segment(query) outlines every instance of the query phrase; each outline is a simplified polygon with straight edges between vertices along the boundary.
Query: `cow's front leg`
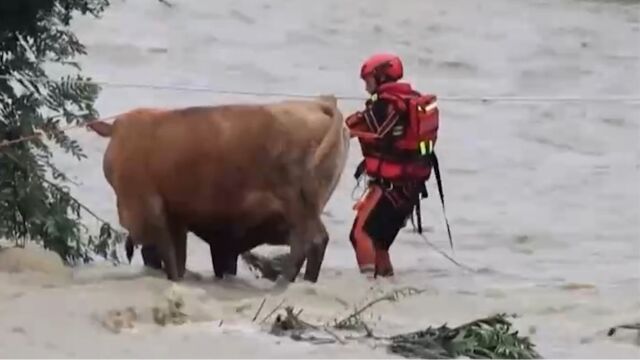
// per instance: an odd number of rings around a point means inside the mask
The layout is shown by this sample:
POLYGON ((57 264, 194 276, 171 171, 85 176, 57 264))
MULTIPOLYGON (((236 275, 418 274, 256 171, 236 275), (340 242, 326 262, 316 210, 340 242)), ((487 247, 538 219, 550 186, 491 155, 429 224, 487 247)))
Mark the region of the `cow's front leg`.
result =
POLYGON ((214 249, 214 246, 210 245, 210 250, 213 268, 214 269, 215 277, 221 279, 223 278, 225 274, 235 276, 237 273, 237 266, 238 256, 239 256, 236 252, 232 251, 223 245, 217 245, 214 249))
POLYGON ((186 264, 187 242, 187 233, 186 229, 178 226, 172 226, 171 233, 172 239, 172 243, 174 244, 176 260, 177 270, 177 274, 179 278, 183 278, 185 274, 186 270, 186 264))
POLYGON ((159 254, 157 246, 154 244, 150 244, 148 245, 143 245, 141 251, 143 262, 145 266, 158 270, 162 269, 162 261, 159 254))
POLYGON ((229 252, 226 258, 226 263, 225 274, 231 275, 232 276, 236 276, 237 274, 237 265, 239 254, 231 252, 229 252))

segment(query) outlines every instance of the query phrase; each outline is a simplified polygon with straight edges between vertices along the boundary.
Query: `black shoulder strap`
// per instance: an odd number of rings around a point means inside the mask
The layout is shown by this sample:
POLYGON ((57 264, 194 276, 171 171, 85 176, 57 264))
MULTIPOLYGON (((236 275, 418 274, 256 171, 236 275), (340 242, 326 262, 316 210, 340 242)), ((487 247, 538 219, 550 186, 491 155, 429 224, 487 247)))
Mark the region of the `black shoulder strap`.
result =
POLYGON ((356 180, 359 180, 365 171, 365 160, 362 160, 357 166, 355 171, 353 175, 356 180))
POLYGON ((453 242, 449 223, 446 214, 444 199, 443 189, 438 159, 436 155, 435 151, 432 151, 430 156, 433 167, 434 173, 435 171, 436 180, 440 197, 447 229, 450 245, 453 252, 453 242))

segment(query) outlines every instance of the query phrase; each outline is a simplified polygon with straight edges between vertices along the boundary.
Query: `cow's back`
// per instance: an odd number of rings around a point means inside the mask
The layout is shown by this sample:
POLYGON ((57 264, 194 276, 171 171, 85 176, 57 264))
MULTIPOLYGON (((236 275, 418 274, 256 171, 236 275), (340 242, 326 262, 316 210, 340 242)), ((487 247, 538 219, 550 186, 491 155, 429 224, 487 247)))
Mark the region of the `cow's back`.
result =
POLYGON ((114 148, 113 161, 117 165, 113 177, 123 193, 138 194, 159 193, 169 208, 176 209, 183 217, 222 212, 231 217, 234 211, 240 212, 246 192, 253 190, 265 190, 278 192, 288 192, 290 183, 301 183, 308 154, 307 147, 300 146, 297 134, 306 132, 303 126, 294 128, 274 118, 273 114, 260 105, 230 105, 214 107, 196 107, 164 111, 137 111, 118 119, 114 125, 114 132, 110 146, 114 148))

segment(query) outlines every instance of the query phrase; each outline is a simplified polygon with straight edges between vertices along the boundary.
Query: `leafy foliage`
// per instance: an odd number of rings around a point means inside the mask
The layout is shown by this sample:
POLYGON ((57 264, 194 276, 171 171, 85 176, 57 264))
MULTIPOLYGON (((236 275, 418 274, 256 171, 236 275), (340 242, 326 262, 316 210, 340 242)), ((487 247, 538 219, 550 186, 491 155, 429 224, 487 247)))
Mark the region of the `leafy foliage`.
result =
POLYGON ((388 347, 391 352, 409 358, 454 358, 465 356, 470 358, 535 359, 541 358, 528 338, 519 336, 517 331, 511 331, 511 324, 506 318, 506 314, 498 314, 493 316, 468 323, 452 329, 444 325, 438 328, 429 327, 425 329, 411 333, 397 335, 390 338, 391 342, 388 347))
MULTIPOLYGON (((369 308, 383 301, 395 302, 405 298, 423 293, 424 290, 408 287, 394 290, 383 295, 354 310, 350 315, 340 320, 335 320, 323 326, 314 325, 303 320, 300 316, 302 309, 295 314, 291 305, 285 308, 286 313, 277 315, 269 333, 278 336, 287 335, 297 341, 305 341, 317 344, 321 344, 351 341, 373 340, 375 347, 384 344, 390 352, 406 358, 448 359, 464 357, 473 358, 541 359, 528 337, 519 336, 517 331, 512 331, 511 326, 506 314, 498 314, 485 318, 478 319, 451 329, 445 324, 437 328, 429 327, 423 330, 386 337, 375 336, 371 328, 361 318, 362 313, 369 308), (363 337, 355 337, 348 335, 342 338, 328 327, 348 333, 366 331, 363 337), (321 329, 331 337, 319 337, 317 333, 321 329)), ((267 316, 265 320, 280 307, 281 303, 267 316)))
MULTIPOLYGON (((48 77, 44 67, 55 64, 80 71, 80 65, 72 60, 78 55, 86 55, 86 49, 70 29, 70 22, 77 13, 98 17, 109 4, 109 0, 22 0, 18 1, 0 1, 0 143, 17 139, 41 132, 56 145, 79 160, 86 158, 79 144, 60 130, 62 125, 79 125, 99 116, 93 105, 100 89, 87 78, 78 74, 66 76, 56 80, 48 77)), ((52 152, 40 137, 0 148, 0 238, 14 239, 18 243, 30 240, 40 243, 46 248, 56 251, 68 263, 89 262, 95 254, 117 261, 115 246, 123 237, 105 223, 97 235, 84 236, 88 229, 81 223, 81 211, 83 207, 62 184, 70 181, 52 162, 52 152)))

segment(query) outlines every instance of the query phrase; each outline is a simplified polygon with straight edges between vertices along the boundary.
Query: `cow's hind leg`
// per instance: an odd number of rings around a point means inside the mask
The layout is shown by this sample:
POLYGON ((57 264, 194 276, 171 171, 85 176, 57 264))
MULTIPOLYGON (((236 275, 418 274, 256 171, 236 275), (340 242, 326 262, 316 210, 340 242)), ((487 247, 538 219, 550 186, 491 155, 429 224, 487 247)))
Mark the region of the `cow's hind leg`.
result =
POLYGON ((290 252, 289 263, 284 273, 285 278, 291 282, 294 282, 300 271, 303 264, 307 259, 304 280, 316 283, 317 281, 329 238, 326 229, 319 216, 315 216, 310 219, 294 227, 290 237, 290 252))
POLYGON ((311 235, 310 241, 306 249, 306 256, 307 262, 305 271, 304 280, 309 281, 314 283, 317 282, 327 246, 329 240, 329 236, 324 225, 318 218, 315 225, 316 232, 315 230, 311 235))
POLYGON ((306 250, 304 246, 298 241, 291 244, 290 254, 288 266, 284 270, 284 278, 290 282, 294 282, 296 278, 300 272, 306 258, 306 250))
POLYGON ((305 222, 301 224, 296 224, 289 235, 290 253, 288 263, 283 272, 283 277, 290 282, 294 282, 299 273, 306 258, 307 250, 307 244, 309 239, 310 229, 309 222, 305 222))

